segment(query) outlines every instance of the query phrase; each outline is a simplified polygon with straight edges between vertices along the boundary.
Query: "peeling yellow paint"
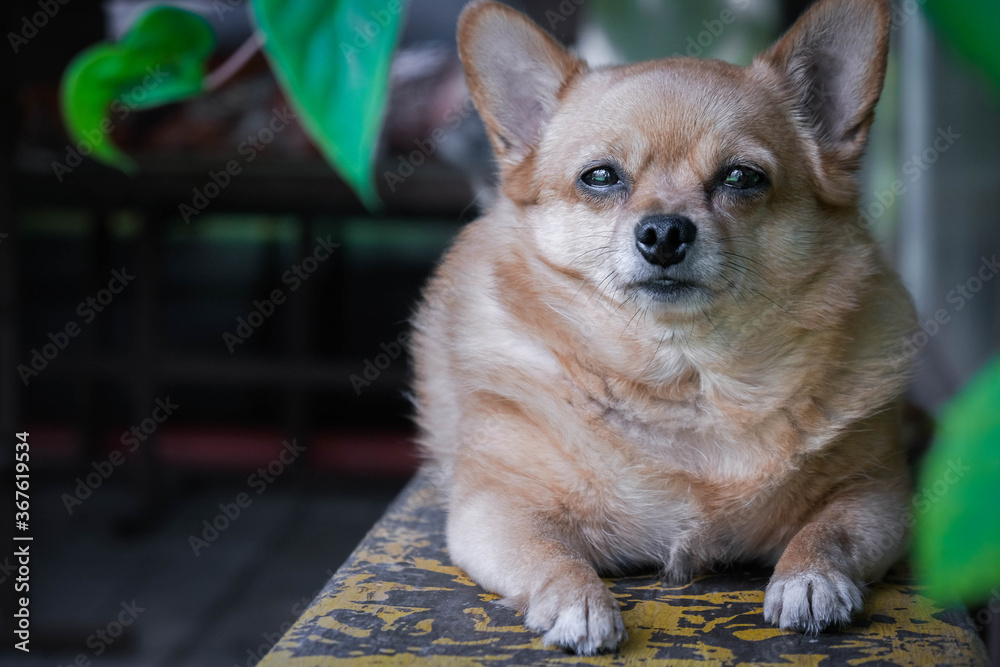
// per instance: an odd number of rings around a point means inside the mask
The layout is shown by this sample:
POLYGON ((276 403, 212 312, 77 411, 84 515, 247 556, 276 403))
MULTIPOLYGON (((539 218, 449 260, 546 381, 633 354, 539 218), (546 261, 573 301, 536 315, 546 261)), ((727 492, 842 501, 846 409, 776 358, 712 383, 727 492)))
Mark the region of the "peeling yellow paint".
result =
POLYGON ((352 627, 342 623, 331 617, 328 616, 317 619, 317 624, 321 627, 328 628, 352 637, 359 638, 365 638, 371 635, 372 630, 352 627))
POLYGON ((764 623, 762 609, 766 576, 705 575, 681 586, 667 586, 650 576, 604 580, 621 607, 630 638, 616 655, 581 658, 543 645, 541 636, 523 627, 523 617, 498 603, 500 598, 477 587, 462 570, 450 564, 443 538, 444 514, 437 494, 419 485, 407 501, 384 518, 336 575, 327 593, 318 598, 259 665, 263 667, 400 666, 428 667, 494 664, 509 665, 573 664, 630 667, 644 665, 680 667, 737 666, 774 667, 883 663, 906 665, 933 665, 940 663, 986 665, 985 652, 968 627, 958 626, 936 616, 942 611, 912 586, 883 583, 873 587, 857 625, 806 643, 764 623), (780 656, 780 662, 764 663, 760 655, 780 656))
POLYGON ((525 633, 529 631, 523 625, 503 626, 494 626, 491 618, 484 608, 480 607, 466 608, 463 612, 478 619, 474 626, 474 630, 479 631, 525 633))
POLYGON ((466 586, 475 587, 476 585, 461 569, 451 565, 445 565, 437 560, 422 558, 417 557, 412 560, 412 564, 419 569, 434 572, 445 574, 452 576, 455 582, 466 586))
POLYGON ((497 638, 478 640, 453 640, 449 638, 443 637, 434 640, 432 644, 437 645, 458 646, 456 647, 467 646, 487 645, 496 643, 500 640, 497 638))
POLYGON ((733 632, 733 635, 745 641, 762 641, 776 637, 787 633, 777 628, 755 628, 747 630, 740 630, 733 632))

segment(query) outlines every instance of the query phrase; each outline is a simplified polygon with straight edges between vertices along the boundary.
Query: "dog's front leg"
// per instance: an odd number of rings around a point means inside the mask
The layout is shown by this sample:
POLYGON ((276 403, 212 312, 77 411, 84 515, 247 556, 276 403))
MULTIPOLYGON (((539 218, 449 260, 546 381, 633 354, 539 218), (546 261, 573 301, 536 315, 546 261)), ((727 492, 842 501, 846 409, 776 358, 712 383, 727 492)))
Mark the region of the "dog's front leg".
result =
POLYGON ((525 613, 525 626, 544 634, 544 642, 584 655, 592 655, 616 649, 626 636, 619 605, 591 565, 571 548, 553 519, 546 518, 543 513, 512 500, 516 495, 495 486, 496 479, 490 489, 472 488, 467 484, 457 485, 453 490, 448 525, 448 543, 452 559, 483 587, 502 596, 525 613))
POLYGON ((877 581, 905 550, 907 534, 905 516, 908 500, 907 481, 901 476, 897 479, 867 480, 842 491, 819 511, 789 542, 777 564, 765 594, 764 619, 784 629, 815 634, 831 626, 847 624, 861 608, 866 584, 877 581))

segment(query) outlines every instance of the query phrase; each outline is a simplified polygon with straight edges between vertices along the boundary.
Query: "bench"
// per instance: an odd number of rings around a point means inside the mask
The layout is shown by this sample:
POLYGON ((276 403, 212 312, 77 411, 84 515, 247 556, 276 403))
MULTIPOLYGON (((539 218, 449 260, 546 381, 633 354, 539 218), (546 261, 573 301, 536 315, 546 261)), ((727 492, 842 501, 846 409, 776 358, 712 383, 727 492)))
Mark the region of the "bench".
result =
POLYGON ((584 659, 542 645, 539 635, 524 628, 519 614, 497 603, 498 597, 480 588, 449 562, 444 539, 445 510, 439 492, 420 474, 406 488, 301 617, 260 663, 260 667, 350 665, 425 665, 458 664, 538 665, 551 663, 625 665, 630 664, 715 665, 760 664, 801 665, 987 665, 986 651, 965 611, 941 609, 919 591, 902 571, 895 571, 870 591, 864 610, 853 626, 813 638, 776 629, 763 621, 762 606, 768 572, 739 570, 699 577, 685 586, 667 587, 655 575, 606 579, 621 605, 630 638, 618 654, 584 659))

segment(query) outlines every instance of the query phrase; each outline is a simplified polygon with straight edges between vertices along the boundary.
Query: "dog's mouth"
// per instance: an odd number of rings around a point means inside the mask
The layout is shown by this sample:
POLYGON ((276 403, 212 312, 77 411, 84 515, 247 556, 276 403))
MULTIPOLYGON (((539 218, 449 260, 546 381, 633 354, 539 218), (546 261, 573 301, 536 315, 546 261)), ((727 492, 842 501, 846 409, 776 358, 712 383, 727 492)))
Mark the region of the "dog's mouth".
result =
POLYGON ((637 282, 632 286, 658 301, 665 303, 674 303, 683 299, 689 298, 702 289, 699 285, 690 281, 665 277, 657 277, 637 282))

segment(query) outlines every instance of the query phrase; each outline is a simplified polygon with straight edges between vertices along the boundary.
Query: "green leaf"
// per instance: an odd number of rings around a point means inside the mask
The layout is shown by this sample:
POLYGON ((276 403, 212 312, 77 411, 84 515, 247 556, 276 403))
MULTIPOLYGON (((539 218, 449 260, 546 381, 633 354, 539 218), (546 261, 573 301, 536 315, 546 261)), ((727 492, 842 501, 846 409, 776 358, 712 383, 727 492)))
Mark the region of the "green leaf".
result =
POLYGON ((1000 444, 1000 357, 993 360, 945 409, 941 422, 939 436, 925 463, 916 500, 917 520, 915 535, 915 555, 920 572, 932 595, 948 602, 963 601, 972 604, 986 599, 991 589, 1000 584, 1000 444))
POLYGON ((304 127, 329 161, 357 193, 369 209, 377 207, 378 201, 373 178, 373 164, 387 97, 390 65, 401 22, 403 3, 399 0, 254 0, 254 7, 257 23, 266 36, 264 50, 304 127))
POLYGON ((996 87, 1000 90, 1000 50, 996 48, 997 36, 1000 31, 1000 4, 995 0, 926 0, 924 8, 939 35, 964 57, 975 64, 989 76, 996 87))
POLYGON ((143 14, 118 44, 102 43, 89 48, 75 57, 64 72, 60 92, 62 112, 68 132, 75 145, 90 145, 94 158, 125 171, 134 171, 134 162, 111 142, 110 135, 116 124, 132 111, 177 101, 200 94, 204 89, 205 61, 214 49, 215 38, 207 22, 195 14, 171 7, 156 7, 143 14))

